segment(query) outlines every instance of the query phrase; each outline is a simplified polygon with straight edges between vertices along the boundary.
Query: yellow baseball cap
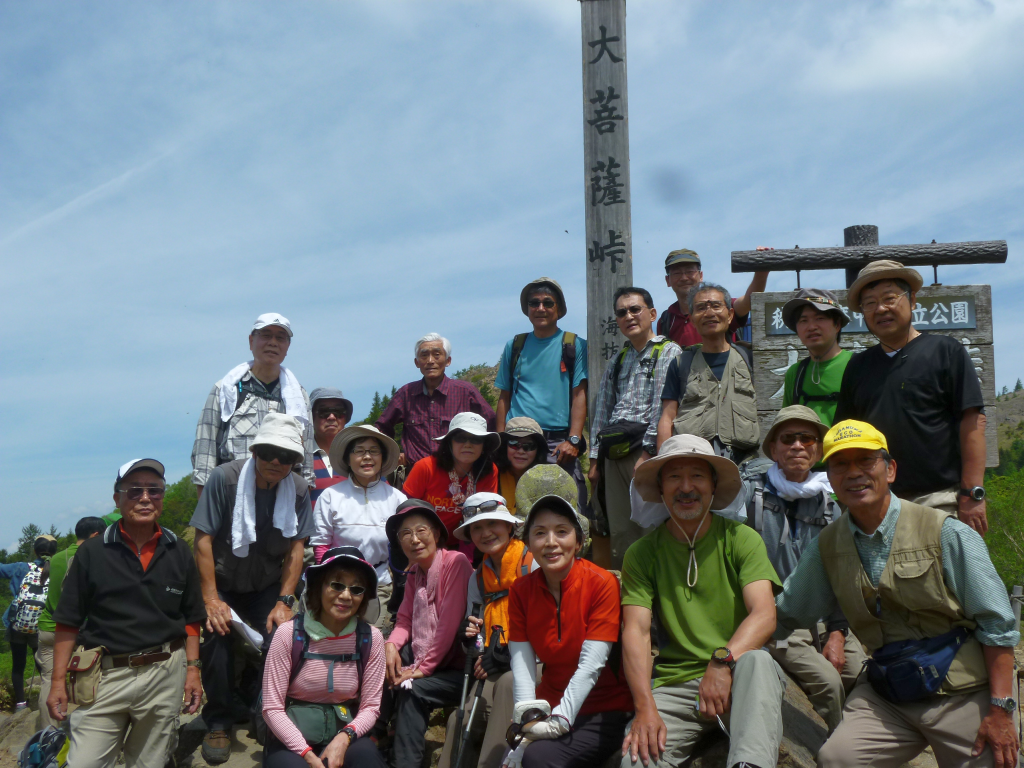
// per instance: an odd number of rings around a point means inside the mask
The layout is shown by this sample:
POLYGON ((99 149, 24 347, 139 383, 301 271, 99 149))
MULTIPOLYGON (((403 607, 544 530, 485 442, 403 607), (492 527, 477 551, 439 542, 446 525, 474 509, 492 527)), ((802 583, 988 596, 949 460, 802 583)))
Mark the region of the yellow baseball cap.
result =
POLYGON ((823 445, 824 455, 822 461, 827 460, 833 453, 854 448, 860 448, 870 450, 887 450, 887 442, 885 436, 871 425, 865 422, 852 420, 844 420, 831 427, 824 437, 823 445))

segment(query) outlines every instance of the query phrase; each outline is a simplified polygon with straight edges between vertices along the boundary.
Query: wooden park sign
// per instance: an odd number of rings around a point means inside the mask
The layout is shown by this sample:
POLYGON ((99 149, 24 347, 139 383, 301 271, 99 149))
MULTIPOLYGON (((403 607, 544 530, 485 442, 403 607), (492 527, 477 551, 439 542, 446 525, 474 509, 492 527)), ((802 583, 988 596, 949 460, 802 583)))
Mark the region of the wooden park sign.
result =
MULTIPOLYGON (((936 272, 939 265, 974 263, 1005 263, 1007 256, 1006 241, 895 246, 878 246, 876 227, 861 226, 847 229, 846 241, 861 240, 843 248, 795 249, 768 251, 733 251, 731 271, 827 269, 847 268, 847 286, 855 279, 857 272, 869 261, 891 259, 909 266, 932 266, 936 272)), ((988 417, 986 435, 988 467, 999 465, 995 413, 996 399, 991 294, 989 285, 944 286, 936 283, 923 287, 918 294, 912 322, 918 330, 952 336, 965 346, 979 376, 988 417)), ((762 434, 766 432, 782 405, 786 369, 809 354, 796 335, 781 322, 781 307, 796 294, 792 292, 755 293, 752 299, 754 382, 762 434)), ((876 344, 877 340, 868 330, 860 313, 850 311, 846 303, 846 290, 835 290, 844 312, 851 321, 843 330, 840 346, 855 352, 876 344)))

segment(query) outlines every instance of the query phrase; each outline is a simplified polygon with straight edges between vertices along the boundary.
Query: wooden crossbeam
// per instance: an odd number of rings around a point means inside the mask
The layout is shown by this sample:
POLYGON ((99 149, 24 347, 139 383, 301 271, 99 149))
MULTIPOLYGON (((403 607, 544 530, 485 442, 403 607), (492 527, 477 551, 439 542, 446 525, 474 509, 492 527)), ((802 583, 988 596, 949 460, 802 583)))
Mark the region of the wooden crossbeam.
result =
POLYGON ((985 263, 1006 263, 1008 253, 1006 240, 898 245, 856 245, 844 247, 732 251, 732 272, 737 272, 836 269, 862 266, 870 262, 884 259, 897 261, 909 266, 953 265, 985 263))

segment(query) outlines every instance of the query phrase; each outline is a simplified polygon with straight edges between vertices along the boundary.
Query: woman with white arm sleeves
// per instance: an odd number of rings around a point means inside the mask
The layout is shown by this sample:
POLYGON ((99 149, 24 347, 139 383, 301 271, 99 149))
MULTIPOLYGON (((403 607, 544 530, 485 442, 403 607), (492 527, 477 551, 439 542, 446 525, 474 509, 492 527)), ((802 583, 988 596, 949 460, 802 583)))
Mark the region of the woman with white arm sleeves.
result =
POLYGON ((577 510, 577 489, 571 477, 557 465, 539 465, 528 470, 517 484, 517 509, 527 515, 523 538, 540 569, 513 582, 509 598, 510 644, 516 710, 509 733, 511 750, 503 764, 512 768, 569 768, 600 765, 621 747, 622 735, 635 707, 616 651, 620 624, 620 598, 618 580, 608 571, 578 557, 587 542, 589 525, 577 510), (536 683, 536 659, 545 665, 541 683, 536 683), (523 710, 535 710, 523 719, 523 710), (549 707, 551 716, 541 717, 549 707))

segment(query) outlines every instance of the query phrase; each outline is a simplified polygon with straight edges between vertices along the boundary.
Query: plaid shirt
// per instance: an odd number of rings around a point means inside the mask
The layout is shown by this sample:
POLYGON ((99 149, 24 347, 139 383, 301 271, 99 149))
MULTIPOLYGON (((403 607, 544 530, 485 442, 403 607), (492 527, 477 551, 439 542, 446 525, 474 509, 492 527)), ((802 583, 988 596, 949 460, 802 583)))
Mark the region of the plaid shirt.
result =
MULTIPOLYGON (((963 608, 966 616, 977 623, 974 633, 980 643, 990 646, 1016 647, 1020 636, 1006 590, 992 563, 985 545, 979 534, 952 516, 944 521, 941 530, 941 552, 943 580, 963 608)), ((814 539, 804 552, 795 570, 786 580, 783 593, 777 597, 778 623, 775 638, 787 636, 792 630, 808 626, 823 616, 831 614, 838 604, 827 577, 820 554, 818 539, 814 539)), ((866 574, 876 589, 888 559, 901 507, 899 498, 891 494, 890 506, 879 528, 871 536, 858 529, 851 516, 849 521, 858 553, 866 574)))
MULTIPOLYGON (((270 391, 248 371, 242 377, 241 382, 250 385, 259 395, 247 394, 228 422, 222 422, 218 393, 220 381, 214 385, 207 399, 198 422, 192 454, 193 475, 192 480, 195 485, 204 487, 210 474, 215 467, 233 460, 249 458, 251 445, 263 419, 269 412, 284 412, 279 380, 270 391)), ((313 466, 313 453, 317 447, 314 439, 312 425, 308 415, 309 403, 308 396, 303 387, 302 392, 307 408, 304 442, 306 448, 302 474, 312 487, 315 481, 313 466)))
POLYGON ((607 365, 602 378, 591 421, 590 458, 598 458, 600 448, 598 433, 608 425, 624 422, 648 423, 648 430, 644 437, 644 449, 654 456, 658 423, 661 413, 661 395, 671 361, 681 354, 682 350, 676 343, 667 340, 665 336, 657 335, 652 338, 639 354, 628 340, 624 346, 625 354, 618 376, 617 399, 612 401, 614 387, 612 379, 620 352, 607 365), (666 341, 655 364, 653 358, 654 344, 666 341))
POLYGON ((438 444, 432 439, 446 435, 451 418, 458 413, 470 411, 485 417, 490 431, 495 429, 495 414, 490 405, 473 384, 445 376, 432 394, 428 396, 422 379, 407 384, 397 391, 375 425, 381 432, 394 438, 396 424, 403 423, 402 446, 407 466, 411 466, 421 459, 433 454, 438 444))

